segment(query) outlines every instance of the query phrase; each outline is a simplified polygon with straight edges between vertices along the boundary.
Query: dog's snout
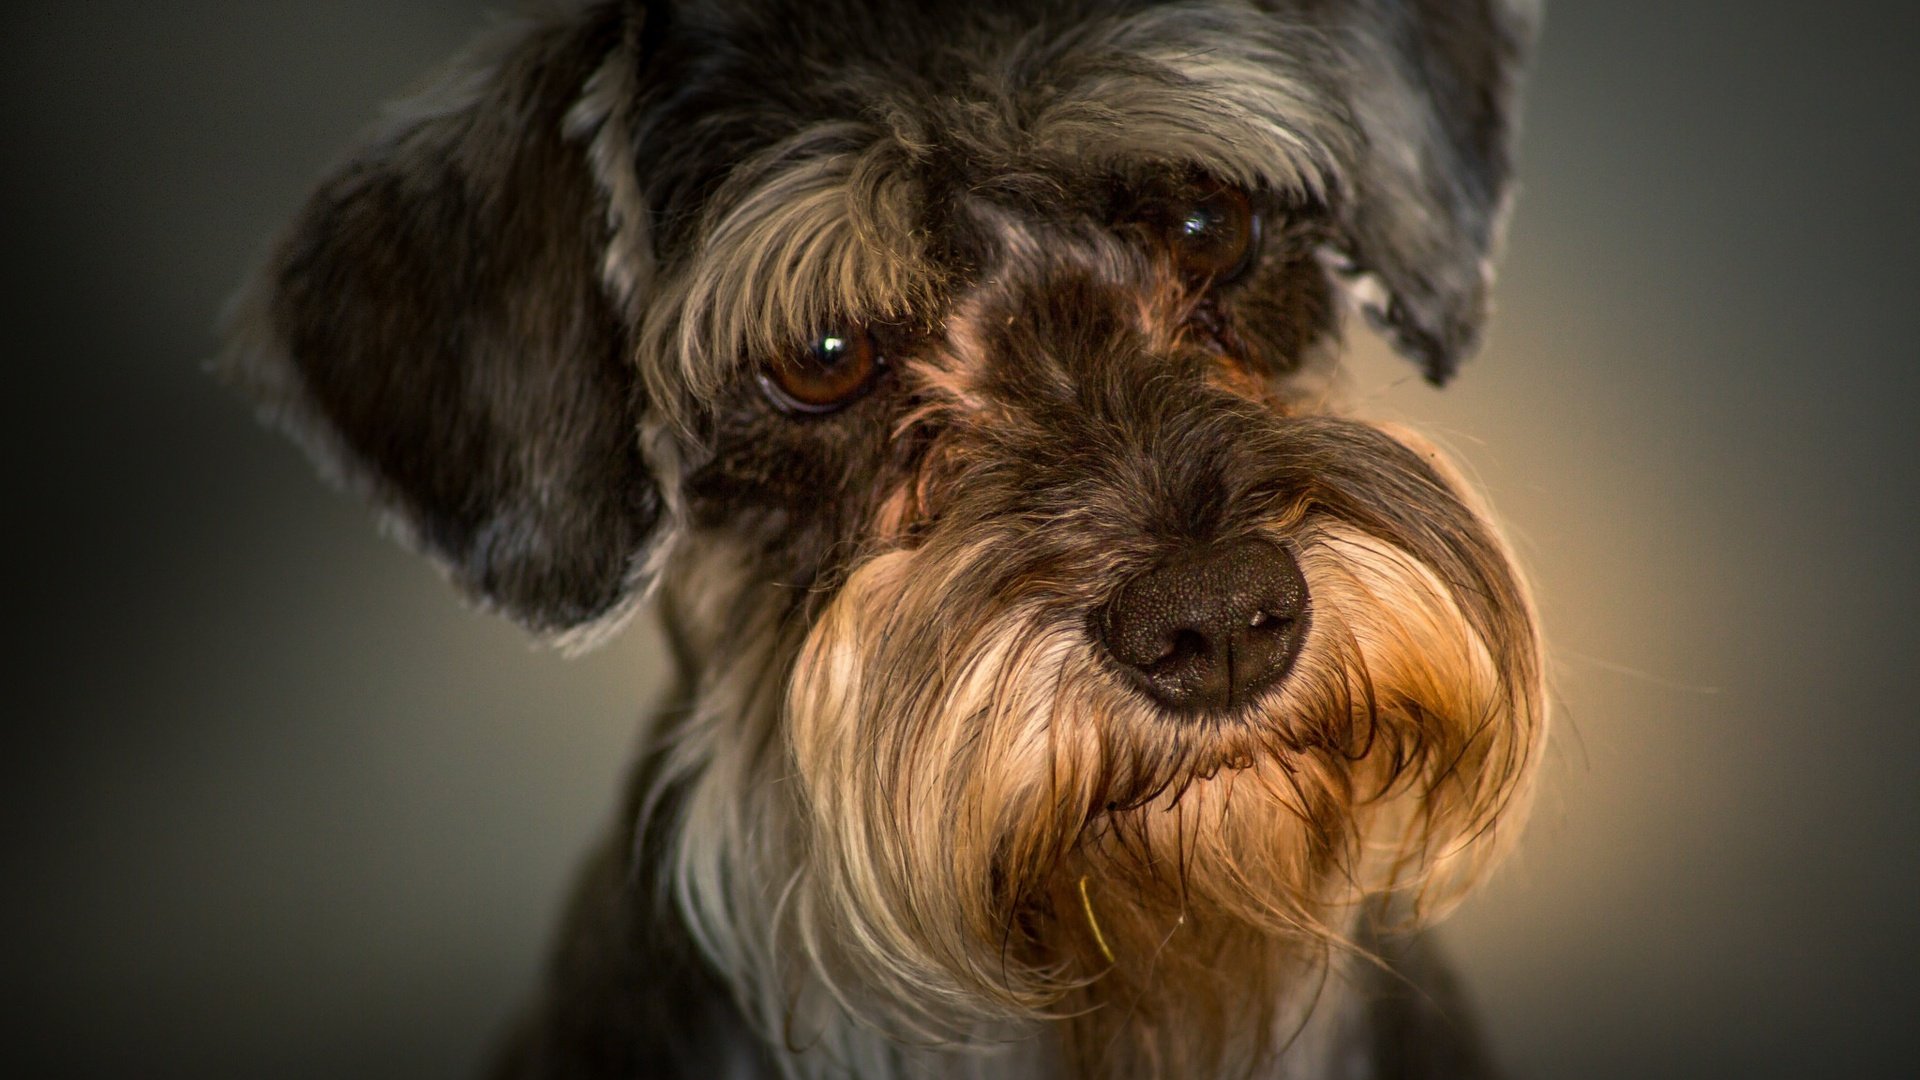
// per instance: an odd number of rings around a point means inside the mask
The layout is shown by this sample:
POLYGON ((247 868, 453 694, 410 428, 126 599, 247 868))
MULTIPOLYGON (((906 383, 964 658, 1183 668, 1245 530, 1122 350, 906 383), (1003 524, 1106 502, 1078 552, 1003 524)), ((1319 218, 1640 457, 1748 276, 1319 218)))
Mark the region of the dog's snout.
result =
POLYGON ((1163 564, 1127 582, 1096 619, 1096 628, 1110 654, 1148 695, 1169 708, 1187 713, 1238 707, 1279 682, 1288 672, 1304 640, 1307 620, 1307 588, 1295 560, 1280 546, 1264 539, 1246 539, 1199 549, 1163 564))

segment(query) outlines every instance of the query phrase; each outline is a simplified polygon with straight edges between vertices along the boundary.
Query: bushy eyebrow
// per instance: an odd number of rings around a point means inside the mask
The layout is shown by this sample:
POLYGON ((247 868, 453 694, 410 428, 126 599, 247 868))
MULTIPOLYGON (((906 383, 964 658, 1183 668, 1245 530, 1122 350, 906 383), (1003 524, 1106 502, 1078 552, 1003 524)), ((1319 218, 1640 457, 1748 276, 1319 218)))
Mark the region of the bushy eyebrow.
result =
POLYGON ((1093 22, 1060 39, 1033 41, 980 61, 973 83, 930 98, 869 84, 861 118, 806 126, 736 166, 708 204, 693 249, 679 270, 659 282, 642 324, 642 365, 652 400, 671 414, 722 393, 743 361, 787 349, 836 319, 898 319, 932 304, 950 280, 928 255, 921 176, 932 146, 985 171, 1075 176, 1092 167, 1128 172, 1199 171, 1244 187, 1324 197, 1353 132, 1304 72, 1314 70, 1317 39, 1256 11, 1200 12, 1178 5, 1093 22))
POLYGON ((659 359, 649 377, 660 381, 655 400, 665 402, 687 394, 697 400, 718 392, 745 357, 768 355, 819 331, 824 320, 895 318, 915 309, 941 285, 942 273, 927 259, 919 223, 920 194, 897 146, 854 124, 829 124, 810 129, 780 143, 738 168, 712 204, 699 245, 684 271, 652 303, 642 351, 659 359))

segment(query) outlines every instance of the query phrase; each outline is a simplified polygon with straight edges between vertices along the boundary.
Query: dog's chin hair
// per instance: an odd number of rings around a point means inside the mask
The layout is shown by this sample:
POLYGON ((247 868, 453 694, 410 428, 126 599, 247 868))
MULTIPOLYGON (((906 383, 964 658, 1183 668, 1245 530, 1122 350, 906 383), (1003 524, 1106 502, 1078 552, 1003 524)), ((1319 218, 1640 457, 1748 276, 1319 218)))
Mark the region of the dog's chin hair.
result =
POLYGON ((1312 515, 1286 529, 1314 598, 1307 644, 1283 687, 1243 716, 1180 721, 1123 688, 1090 641, 1084 616, 1051 609, 1040 588, 984 600, 964 587, 974 572, 1007 554, 991 542, 958 539, 880 554, 855 569, 800 641, 797 620, 761 627, 756 647, 797 652, 780 731, 777 679, 741 680, 697 697, 716 722, 684 725, 675 751, 690 788, 673 887, 699 941, 770 1036, 826 1067, 890 1076, 903 1056, 1026 1040, 1042 1021, 1060 1021, 1062 1060, 1080 1075, 1210 1075, 1251 1069, 1280 1051, 1308 1019, 1333 958, 1350 954, 1359 918, 1384 912, 1410 926, 1442 912, 1474 882, 1513 829, 1537 739, 1539 692, 1529 682, 1535 657, 1495 657, 1433 571, 1390 543, 1338 522, 1312 515), (721 731, 744 714, 763 718, 750 737, 721 731))

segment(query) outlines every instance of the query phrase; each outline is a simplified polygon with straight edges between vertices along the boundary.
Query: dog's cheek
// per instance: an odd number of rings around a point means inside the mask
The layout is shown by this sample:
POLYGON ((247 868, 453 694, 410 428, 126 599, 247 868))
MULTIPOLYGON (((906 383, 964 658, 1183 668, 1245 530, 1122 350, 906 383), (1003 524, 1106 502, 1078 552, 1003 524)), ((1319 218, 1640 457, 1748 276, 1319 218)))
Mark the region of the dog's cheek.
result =
POLYGON ((794 669, 789 692, 787 737, 805 807, 811 857, 802 874, 795 907, 802 940, 819 943, 808 958, 825 973, 851 966, 862 983, 876 987, 908 1015, 920 1007, 923 994, 967 996, 954 972, 970 967, 966 926, 974 920, 956 910, 968 894, 963 854, 943 844, 938 823, 956 821, 950 790, 926 767, 943 734, 928 721, 939 711, 930 702, 943 694, 924 669, 909 669, 902 654, 919 651, 887 647, 896 636, 908 637, 929 593, 913 586, 929 572, 912 553, 896 551, 867 562, 845 582, 811 629, 794 669), (834 950, 833 944, 850 937, 863 943, 857 950, 834 950), (929 851, 945 848, 949 858, 929 858, 929 851))
MULTIPOLYGON (((1336 522, 1316 521, 1301 536, 1302 569, 1315 605, 1311 642, 1290 695, 1317 698, 1325 735, 1351 762, 1352 808, 1362 844, 1349 874, 1366 889, 1406 898, 1405 915, 1422 922, 1445 914, 1496 860, 1522 823, 1545 718, 1543 693, 1537 685, 1511 686, 1507 680, 1538 672, 1538 656, 1496 656, 1435 571, 1384 539, 1336 522)), ((1528 636, 1516 647, 1537 651, 1538 641, 1528 636)))
POLYGON ((834 553, 852 551, 852 541, 868 533, 890 471, 890 451, 885 417, 890 404, 878 393, 841 414, 822 417, 789 417, 757 402, 737 407, 715 419, 711 449, 688 474, 682 486, 689 521, 696 527, 729 533, 748 543, 774 576, 792 583, 807 584, 833 568, 834 553))
POLYGON ((1338 319, 1330 283, 1323 268, 1311 257, 1288 256, 1272 266, 1263 268, 1257 276, 1221 299, 1218 316, 1242 363, 1253 375, 1279 381, 1300 371, 1307 364, 1316 348, 1336 332, 1338 319))
POLYGON ((963 544, 931 551, 897 550, 868 560, 848 578, 811 629, 790 681, 787 731, 797 788, 804 793, 812 855, 798 890, 804 940, 863 942, 849 954, 815 956, 827 970, 852 965, 897 1015, 929 1010, 924 1020, 938 1025, 1029 1016, 1059 998, 1065 987, 1022 921, 1081 832, 1091 791, 1100 783, 1102 752, 1096 717, 1067 717, 1079 695, 1061 701, 1062 674, 1085 649, 1081 635, 975 594, 966 583, 994 551, 963 544))

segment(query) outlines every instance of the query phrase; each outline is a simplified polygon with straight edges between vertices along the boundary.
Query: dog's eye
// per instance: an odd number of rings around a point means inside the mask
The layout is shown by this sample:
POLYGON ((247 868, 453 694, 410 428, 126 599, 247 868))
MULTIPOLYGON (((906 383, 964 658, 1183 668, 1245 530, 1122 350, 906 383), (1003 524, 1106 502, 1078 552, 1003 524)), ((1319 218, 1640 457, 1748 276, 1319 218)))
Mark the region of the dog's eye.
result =
POLYGON ((1176 265, 1190 280, 1217 283, 1227 283, 1243 275, 1252 265, 1260 240, 1260 222, 1246 193, 1224 184, 1210 184, 1193 199, 1172 206, 1166 222, 1168 240, 1176 265))
POLYGON ((779 407, 788 412, 814 414, 832 412, 852 402, 870 389, 881 369, 881 358, 869 330, 861 326, 849 326, 816 338, 805 347, 764 367, 760 381, 769 398, 779 407))

